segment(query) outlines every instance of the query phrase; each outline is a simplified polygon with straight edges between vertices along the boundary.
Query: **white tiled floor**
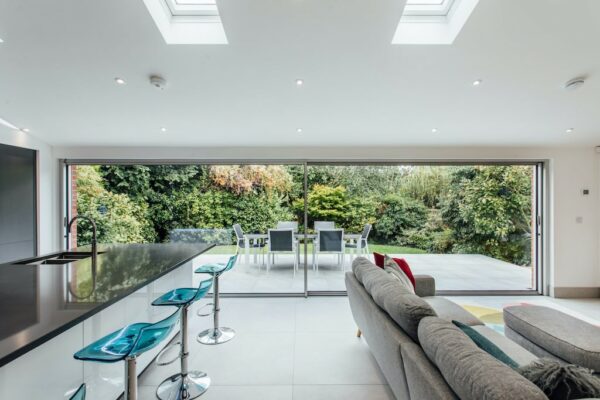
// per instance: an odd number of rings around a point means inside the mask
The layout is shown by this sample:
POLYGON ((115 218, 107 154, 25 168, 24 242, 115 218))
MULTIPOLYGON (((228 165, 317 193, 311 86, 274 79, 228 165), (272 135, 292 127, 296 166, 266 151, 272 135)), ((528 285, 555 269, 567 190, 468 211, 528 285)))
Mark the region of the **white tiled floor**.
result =
MULTIPOLYGON (((212 377, 212 386, 202 399, 213 400, 366 400, 389 400, 394 398, 364 340, 355 338, 355 326, 346 297, 312 297, 307 299, 301 298, 222 298, 222 325, 234 328, 238 335, 230 342, 216 346, 206 346, 196 343, 195 335, 212 324, 211 318, 201 318, 191 312, 190 335, 191 351, 190 368, 206 371, 212 377)), ((493 308, 499 310, 504 306, 523 302, 553 307, 593 323, 600 323, 600 299, 570 300, 533 296, 507 297, 503 296, 471 297, 448 297, 458 304, 493 308)), ((163 379, 178 371, 178 363, 165 367, 151 366, 140 379, 140 400, 153 400, 156 387, 163 379)))
MULTIPOLYGON (((190 335, 191 350, 190 368, 204 370, 212 379, 212 386, 202 399, 237 400, 292 400, 338 400, 368 399, 385 400, 394 398, 378 368, 364 340, 355 338, 356 327, 352 318, 347 297, 314 297, 308 298, 222 298, 222 325, 234 328, 238 335, 230 342, 216 346, 206 346, 196 343, 195 335, 212 324, 211 318, 201 318, 191 312, 190 335)), ((166 367, 151 366, 140 378, 140 399, 153 399, 156 386, 164 379, 178 370, 176 363, 166 367)))

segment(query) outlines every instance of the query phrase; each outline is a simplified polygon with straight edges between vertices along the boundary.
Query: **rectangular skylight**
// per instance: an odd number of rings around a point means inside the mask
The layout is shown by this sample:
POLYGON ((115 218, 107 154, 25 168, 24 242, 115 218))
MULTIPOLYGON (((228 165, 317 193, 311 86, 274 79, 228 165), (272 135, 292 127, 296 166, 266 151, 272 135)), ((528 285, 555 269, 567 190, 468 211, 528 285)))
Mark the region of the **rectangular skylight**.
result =
POLYGON ((216 0, 143 0, 162 35, 167 44, 227 44, 227 39, 217 6, 216 0))
POLYGON ((218 17, 219 14, 215 0, 164 0, 172 15, 173 16, 184 16, 207 17, 218 17))
POLYGON ((406 0, 404 11, 391 44, 452 44, 469 18, 479 1, 480 0, 406 0))
POLYGON ((447 16, 449 13, 454 3, 454 0, 407 0, 404 11, 403 15, 406 16, 447 16))

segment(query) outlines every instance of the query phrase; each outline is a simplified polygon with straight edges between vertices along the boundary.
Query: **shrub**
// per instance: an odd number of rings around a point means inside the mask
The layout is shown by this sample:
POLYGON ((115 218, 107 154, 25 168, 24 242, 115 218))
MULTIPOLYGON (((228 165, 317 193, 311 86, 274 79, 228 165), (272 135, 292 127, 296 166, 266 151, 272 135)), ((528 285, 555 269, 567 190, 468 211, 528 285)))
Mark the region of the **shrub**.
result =
MULTIPOLYGON (((126 195, 111 193, 102 186, 102 178, 97 167, 87 166, 77 166, 77 214, 91 217, 96 223, 98 241, 104 243, 121 243, 144 242, 147 231, 149 227, 145 220, 146 208, 131 201, 126 195)), ((85 220, 78 220, 77 239, 79 245, 90 244, 92 237, 92 230, 89 222, 85 220)))
POLYGON ((374 235, 377 240, 386 243, 396 243, 400 244, 406 241, 406 236, 409 231, 418 229, 424 225, 427 220, 427 210, 423 203, 415 200, 397 195, 389 195, 383 198, 377 210, 376 222, 374 226, 374 235))
MULTIPOLYGON (((364 199, 356 197, 350 199, 345 188, 341 186, 333 187, 318 184, 313 186, 308 195, 308 211, 309 227, 313 227, 314 221, 333 221, 337 227, 343 228, 349 232, 361 232, 364 224, 373 222, 375 210, 375 203, 369 198, 364 199)), ((304 204, 303 199, 297 199, 293 204, 293 208, 299 219, 302 219, 304 212, 304 204)))

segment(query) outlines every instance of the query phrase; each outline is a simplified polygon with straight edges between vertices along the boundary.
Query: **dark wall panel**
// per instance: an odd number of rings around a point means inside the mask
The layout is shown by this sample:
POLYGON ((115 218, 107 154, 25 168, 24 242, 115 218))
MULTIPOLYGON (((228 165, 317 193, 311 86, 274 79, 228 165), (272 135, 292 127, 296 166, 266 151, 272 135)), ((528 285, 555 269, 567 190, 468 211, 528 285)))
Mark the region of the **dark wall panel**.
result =
POLYGON ((36 183, 36 151, 0 144, 0 263, 36 255, 37 240, 36 183))

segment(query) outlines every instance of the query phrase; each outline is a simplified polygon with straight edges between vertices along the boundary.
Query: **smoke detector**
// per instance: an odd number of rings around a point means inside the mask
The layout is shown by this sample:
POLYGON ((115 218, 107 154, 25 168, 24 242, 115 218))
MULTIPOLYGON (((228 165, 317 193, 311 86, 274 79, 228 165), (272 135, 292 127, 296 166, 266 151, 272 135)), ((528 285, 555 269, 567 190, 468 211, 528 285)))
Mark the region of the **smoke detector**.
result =
POLYGON ((165 89, 167 85, 167 81, 162 77, 157 75, 154 75, 150 77, 150 84, 158 89, 163 90, 165 89))
POLYGON ((570 80, 566 82, 564 86, 565 90, 569 90, 569 91, 578 89, 579 87, 583 86, 585 82, 585 78, 581 77, 577 77, 570 80))

